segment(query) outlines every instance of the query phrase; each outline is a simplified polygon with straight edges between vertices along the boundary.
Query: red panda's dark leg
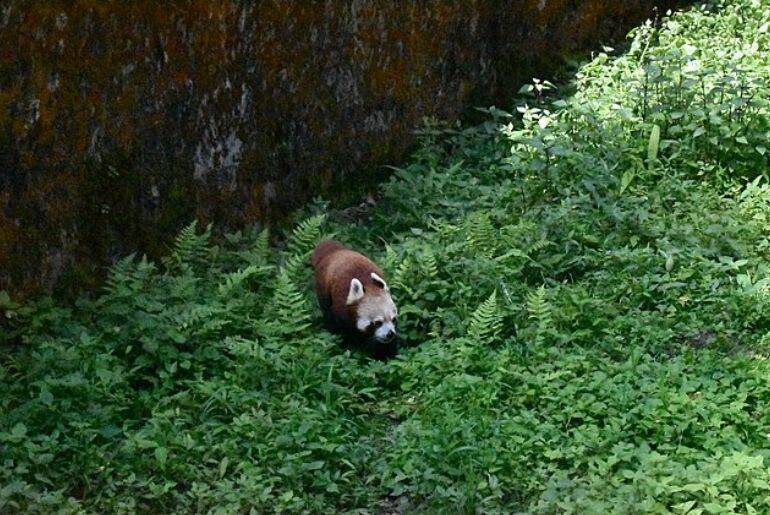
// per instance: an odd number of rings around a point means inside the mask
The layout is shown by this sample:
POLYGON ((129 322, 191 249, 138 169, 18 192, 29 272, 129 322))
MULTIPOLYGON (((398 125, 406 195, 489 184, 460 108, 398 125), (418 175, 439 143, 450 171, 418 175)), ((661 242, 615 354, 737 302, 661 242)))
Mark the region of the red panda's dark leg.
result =
POLYGON ((337 324, 335 322, 332 310, 332 299, 330 295, 325 294, 319 290, 317 295, 320 308, 322 312, 325 325, 330 330, 334 330, 337 324))

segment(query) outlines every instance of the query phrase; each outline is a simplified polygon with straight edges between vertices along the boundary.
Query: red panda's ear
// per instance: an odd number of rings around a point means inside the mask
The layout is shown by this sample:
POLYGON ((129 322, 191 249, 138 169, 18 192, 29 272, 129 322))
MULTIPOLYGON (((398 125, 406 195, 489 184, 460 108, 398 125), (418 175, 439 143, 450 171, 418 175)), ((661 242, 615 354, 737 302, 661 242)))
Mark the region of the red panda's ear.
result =
POLYGON ((371 278, 383 288, 384 290, 389 291, 389 289, 387 283, 377 274, 373 272, 371 274, 371 278))
POLYGON ((350 305, 354 303, 363 298, 364 294, 364 289, 362 284, 357 278, 353 278, 350 283, 349 292, 346 301, 346 305, 350 305))

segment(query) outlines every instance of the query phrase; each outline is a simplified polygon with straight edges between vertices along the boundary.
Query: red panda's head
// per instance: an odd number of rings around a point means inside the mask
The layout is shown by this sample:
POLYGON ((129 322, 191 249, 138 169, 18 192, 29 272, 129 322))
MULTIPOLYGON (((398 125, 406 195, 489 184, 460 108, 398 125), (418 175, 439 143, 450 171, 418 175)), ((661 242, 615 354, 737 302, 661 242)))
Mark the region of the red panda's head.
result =
POLYGON ((397 308, 392 298, 387 284, 378 274, 371 272, 369 277, 365 279, 366 285, 357 278, 351 279, 346 303, 349 308, 357 330, 368 340, 373 340, 380 343, 392 342, 397 336, 396 320, 398 313, 397 308))

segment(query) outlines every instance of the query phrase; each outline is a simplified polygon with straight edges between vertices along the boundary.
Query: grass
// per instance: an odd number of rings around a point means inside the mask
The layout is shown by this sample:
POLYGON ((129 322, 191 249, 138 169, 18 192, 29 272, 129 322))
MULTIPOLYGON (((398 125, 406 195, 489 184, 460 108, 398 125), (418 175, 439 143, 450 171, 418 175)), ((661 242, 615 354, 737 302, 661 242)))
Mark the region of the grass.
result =
POLYGON ((164 263, 129 257, 116 264, 101 295, 66 306, 44 298, 21 306, 0 295, 5 316, 0 375, 0 512, 291 512, 766 513, 770 511, 770 200, 768 142, 770 126, 770 1, 732 0, 693 10, 635 30, 629 50, 619 57, 603 53, 581 68, 571 96, 561 96, 542 81, 522 90, 522 102, 513 114, 490 108, 488 122, 474 127, 426 125, 419 151, 383 186, 378 206, 356 214, 328 210, 320 200, 306 210, 280 249, 269 246, 266 232, 249 230, 216 240, 194 224, 182 231, 164 263), (401 330, 409 345, 397 359, 381 364, 340 348, 335 337, 323 331, 311 291, 307 257, 314 244, 329 233, 367 253, 383 265, 400 308, 401 330))

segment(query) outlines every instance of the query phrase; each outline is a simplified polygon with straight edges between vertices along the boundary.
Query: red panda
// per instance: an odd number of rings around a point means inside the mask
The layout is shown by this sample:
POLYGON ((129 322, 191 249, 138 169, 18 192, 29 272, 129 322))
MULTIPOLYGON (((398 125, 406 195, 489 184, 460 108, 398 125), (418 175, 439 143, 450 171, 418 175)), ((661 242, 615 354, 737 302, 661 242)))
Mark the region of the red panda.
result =
POLYGON ((318 299, 328 330, 341 335, 347 344, 360 347, 368 351, 375 357, 383 359, 394 356, 398 346, 396 320, 398 312, 380 268, 365 256, 347 248, 339 242, 329 240, 318 243, 310 259, 315 272, 315 286, 318 299))

